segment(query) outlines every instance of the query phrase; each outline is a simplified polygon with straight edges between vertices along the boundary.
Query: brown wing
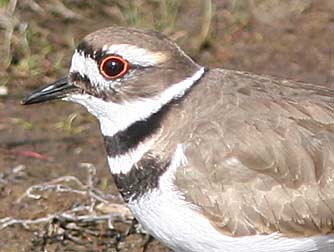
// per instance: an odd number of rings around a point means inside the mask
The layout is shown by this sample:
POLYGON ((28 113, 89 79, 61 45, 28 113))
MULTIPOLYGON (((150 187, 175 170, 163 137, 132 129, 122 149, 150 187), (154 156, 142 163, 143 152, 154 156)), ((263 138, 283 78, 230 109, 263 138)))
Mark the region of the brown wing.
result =
POLYGON ((212 223, 221 231, 234 236, 268 233, 278 231, 291 236, 308 235, 333 232, 334 210, 334 90, 316 86, 285 81, 273 80, 271 78, 231 71, 214 70, 191 93, 191 99, 185 101, 184 108, 186 114, 180 135, 190 140, 185 143, 188 166, 180 168, 177 173, 176 183, 183 191, 187 200, 201 207, 202 213, 213 220, 212 223))

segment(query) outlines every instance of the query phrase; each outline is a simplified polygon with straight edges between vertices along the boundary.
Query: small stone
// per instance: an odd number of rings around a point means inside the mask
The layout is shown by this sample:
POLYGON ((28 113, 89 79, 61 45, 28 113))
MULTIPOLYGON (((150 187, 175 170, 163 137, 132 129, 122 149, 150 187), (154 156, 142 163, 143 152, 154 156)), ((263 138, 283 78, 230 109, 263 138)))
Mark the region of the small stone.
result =
POLYGON ((8 88, 5 86, 0 86, 0 96, 4 96, 8 95, 8 88))

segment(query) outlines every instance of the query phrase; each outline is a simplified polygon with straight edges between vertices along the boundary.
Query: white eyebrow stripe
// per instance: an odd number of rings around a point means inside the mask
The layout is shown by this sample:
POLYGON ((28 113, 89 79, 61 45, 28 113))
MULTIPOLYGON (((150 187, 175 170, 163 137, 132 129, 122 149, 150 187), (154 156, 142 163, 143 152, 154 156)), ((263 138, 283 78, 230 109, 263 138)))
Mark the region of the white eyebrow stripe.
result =
POLYGON ((164 62, 168 59, 168 55, 162 52, 154 52, 128 44, 114 44, 116 45, 107 46, 107 45, 102 48, 102 50, 106 52, 108 54, 116 54, 122 57, 132 64, 143 66, 145 67, 150 66, 154 66, 164 62))

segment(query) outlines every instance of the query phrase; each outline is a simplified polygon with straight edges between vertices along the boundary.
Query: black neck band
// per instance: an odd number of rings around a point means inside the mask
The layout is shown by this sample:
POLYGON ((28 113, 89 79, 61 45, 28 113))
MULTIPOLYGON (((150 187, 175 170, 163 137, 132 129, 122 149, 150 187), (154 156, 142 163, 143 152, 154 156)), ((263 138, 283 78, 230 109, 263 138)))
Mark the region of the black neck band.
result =
POLYGON ((165 105, 158 111, 147 118, 148 119, 138 121, 134 123, 124 130, 119 132, 112 136, 104 136, 104 140, 108 156, 110 157, 114 157, 125 154, 130 150, 138 146, 139 143, 144 141, 148 137, 152 136, 161 126, 161 123, 168 112, 172 106, 181 102, 184 97, 186 97, 194 85, 196 85, 202 78, 205 74, 206 70, 201 77, 193 83, 193 85, 186 92, 183 96, 174 99, 165 105))

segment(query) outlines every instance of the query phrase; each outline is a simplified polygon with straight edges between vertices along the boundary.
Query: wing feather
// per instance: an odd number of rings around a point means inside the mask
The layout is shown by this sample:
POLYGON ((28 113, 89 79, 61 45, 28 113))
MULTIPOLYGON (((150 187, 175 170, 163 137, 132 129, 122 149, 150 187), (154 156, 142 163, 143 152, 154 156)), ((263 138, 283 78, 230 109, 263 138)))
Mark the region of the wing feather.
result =
POLYGON ((322 87, 286 81, 275 80, 271 78, 231 71, 212 71, 199 89, 192 92, 191 102, 185 101, 183 109, 189 112, 188 120, 184 120, 191 128, 183 124, 179 134, 184 135, 188 164, 177 171, 176 182, 189 202, 201 206, 201 210, 221 232, 234 236, 270 233, 278 231, 290 236, 321 234, 333 232, 334 212, 334 115, 333 90, 322 87), (202 99, 210 96, 213 100, 202 99))

